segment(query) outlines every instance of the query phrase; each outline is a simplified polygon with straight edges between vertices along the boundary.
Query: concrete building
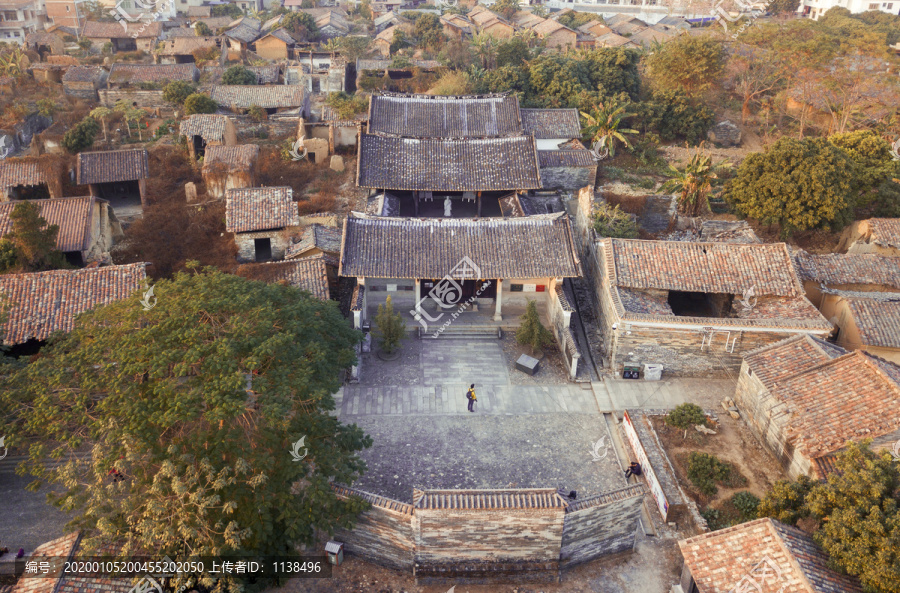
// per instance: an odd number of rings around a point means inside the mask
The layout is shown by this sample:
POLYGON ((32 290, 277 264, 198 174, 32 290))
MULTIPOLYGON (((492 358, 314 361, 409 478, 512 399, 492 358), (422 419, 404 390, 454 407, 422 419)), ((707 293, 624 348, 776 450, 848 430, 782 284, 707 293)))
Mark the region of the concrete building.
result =
POLYGON ((830 9, 836 7, 844 8, 855 14, 870 11, 879 11, 894 15, 900 14, 900 2, 894 1, 890 1, 886 2, 882 1, 858 0, 801 0, 797 12, 801 16, 817 20, 823 16, 830 9))
POLYGON ((41 5, 40 0, 0 0, 0 42, 23 44, 26 36, 31 33, 42 30, 46 21, 46 11, 41 5))
POLYGON ((86 19, 86 15, 84 7, 85 0, 44 0, 49 23, 61 26, 70 27, 77 30, 82 27, 86 19))

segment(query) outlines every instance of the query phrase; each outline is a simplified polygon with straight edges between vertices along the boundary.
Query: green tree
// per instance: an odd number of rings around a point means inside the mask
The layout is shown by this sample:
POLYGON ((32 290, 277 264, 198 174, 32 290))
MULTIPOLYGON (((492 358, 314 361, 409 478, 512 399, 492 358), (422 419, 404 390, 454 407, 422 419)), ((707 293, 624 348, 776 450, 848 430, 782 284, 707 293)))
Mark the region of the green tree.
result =
POLYGON ((325 100, 326 104, 337 112, 340 119, 348 120, 352 119, 356 116, 367 111, 369 103, 368 98, 362 94, 350 95, 342 91, 338 92, 329 93, 325 100))
MULTIPOLYGON (((318 531, 331 534, 337 526, 351 527, 357 513, 369 506, 360 499, 340 500, 328 482, 352 484, 366 468, 357 453, 373 443, 358 426, 342 424, 331 414, 341 371, 353 364, 360 333, 350 327, 333 302, 323 302, 294 287, 251 281, 209 268, 155 283, 153 309, 140 306, 141 293, 79 316, 72 331, 45 347, 40 358, 4 380, 0 404, 12 439, 30 452, 19 471, 29 471, 39 479, 32 487, 54 483, 50 498, 57 507, 74 510, 73 526, 84 530, 87 550, 111 542, 123 543, 123 555, 140 549, 159 557, 296 554, 297 545, 314 543, 318 531), (49 459, 77 450, 90 450, 91 462, 49 467, 49 459), (114 468, 125 480, 114 481, 108 475, 114 468)), ((202 583, 216 593, 242 590, 237 582, 215 581, 206 573, 202 583)), ((186 584, 184 575, 173 586, 186 584)))
POLYGON ((683 430, 688 429, 696 425, 701 425, 706 426, 707 421, 707 417, 705 412, 699 405, 691 403, 684 403, 675 407, 671 412, 666 415, 665 422, 666 424, 683 430))
POLYGON ((497 51, 497 40, 492 36, 483 32, 479 32, 474 35, 472 41, 473 50, 475 54, 481 61, 483 69, 492 69, 496 67, 497 51))
POLYGON ((59 110, 59 106, 56 102, 51 99, 39 99, 36 103, 38 110, 39 115, 46 117, 51 117, 59 110))
POLYGON ((781 480, 777 481, 767 493, 758 506, 757 513, 759 517, 770 517, 787 524, 796 526, 798 521, 809 516, 809 511, 806 505, 806 498, 815 483, 807 476, 801 475, 797 481, 781 480))
POLYGON ((394 29, 389 49, 390 54, 393 54, 399 51, 403 46, 407 44, 407 40, 405 32, 399 28, 394 29))
POLYGON ((609 100, 605 104, 600 102, 590 113, 580 112, 585 122, 582 132, 585 137, 589 138, 592 145, 599 145, 609 151, 610 156, 615 156, 616 141, 621 142, 626 148, 630 145, 624 134, 638 134, 637 130, 621 127, 623 120, 633 115, 627 112, 625 106, 621 106, 614 100, 609 100))
POLYGON ((413 30, 413 36, 418 40, 418 46, 424 49, 439 50, 446 40, 439 17, 433 14, 423 13, 418 16, 415 22, 413 30))
POLYGON ((197 87, 194 85, 185 81, 174 81, 167 84, 163 90, 163 99, 166 101, 175 105, 183 105, 186 99, 197 91, 197 87))
POLYGON ((290 12, 283 17, 282 26, 287 29, 300 39, 306 41, 310 41, 315 40, 318 36, 318 28, 313 17, 309 13, 301 12, 290 12))
POLYGON ((709 207, 708 197, 712 190, 712 181, 718 178, 716 169, 731 166, 726 163, 713 167, 711 160, 711 156, 703 152, 701 146, 695 152, 686 166, 682 170, 671 165, 669 167, 672 177, 660 188, 663 192, 678 192, 678 211, 688 216, 698 216, 708 211, 709 207))
POLYGON ((219 17, 226 16, 236 20, 244 15, 243 11, 236 4, 226 3, 212 6, 211 13, 212 17, 219 17))
POLYGON ((785 237, 796 231, 828 225, 838 229, 848 222, 853 203, 850 198, 853 185, 853 166, 842 150, 822 138, 798 140, 790 138, 781 138, 763 153, 751 153, 741 164, 726 190, 726 199, 741 216, 757 219, 764 224, 779 224, 785 237))
POLYGON ((535 300, 529 300, 527 306, 525 314, 521 318, 521 323, 515 334, 518 344, 530 346, 532 353, 534 353, 554 343, 554 339, 553 334, 541 323, 535 300))
POLYGON ((96 120, 91 117, 86 117, 64 134, 61 144, 68 151, 73 154, 80 152, 92 146, 95 140, 96 135, 100 128, 96 120))
POLYGON ((370 0, 361 0, 359 7, 359 12, 360 16, 366 20, 371 20, 373 15, 372 16, 371 4, 370 0))
POLYGON ((248 114, 250 118, 257 122, 262 122, 268 119, 268 115, 266 110, 256 105, 252 105, 248 110, 248 114))
POLYGON ((520 9, 520 4, 519 0, 497 0, 491 7, 492 11, 502 16, 508 20, 512 19, 520 9))
POLYGON ((618 205, 611 207, 605 201, 602 205, 598 205, 592 214, 592 220, 594 229, 597 234, 602 237, 627 238, 636 238, 638 235, 638 230, 637 223, 633 216, 621 210, 618 205))
POLYGON ((212 36, 212 31, 209 26, 205 23, 201 21, 197 21, 194 26, 195 35, 200 36, 212 36))
POLYGON ((255 74, 247 68, 242 65, 236 65, 228 68, 223 75, 222 79, 222 83, 226 85, 256 85, 258 82, 256 74, 255 74))
POLYGON ((684 90, 655 90, 649 99, 635 104, 636 118, 644 132, 655 132, 664 140, 682 139, 693 145, 699 144, 706 138, 709 128, 713 125, 715 117, 711 109, 704 102, 688 97, 684 90))
POLYGON ((772 0, 768 5, 768 11, 778 15, 783 14, 795 14, 799 5, 801 0, 772 0))
POLYGON ((113 114, 113 111, 106 107, 102 106, 98 106, 89 113, 90 117, 96 120, 99 120, 102 125, 104 136, 104 142, 108 142, 108 117, 113 114))
POLYGON ((3 254, 0 272, 33 272, 70 267, 67 263, 63 254, 56 248, 59 229, 58 225, 48 225, 46 220, 40 215, 41 209, 35 202, 22 201, 17 203, 10 214, 11 230, 4 238, 3 254))
POLYGON ((391 297, 389 295, 384 304, 379 304, 377 313, 374 319, 374 333, 379 337, 379 347, 387 354, 392 354, 401 348, 401 342, 406 336, 406 325, 400 313, 395 313, 394 310, 391 297))
POLYGON ((658 88, 664 90, 683 90, 690 96, 697 96, 712 88, 721 78, 725 62, 725 53, 721 43, 708 36, 681 35, 675 39, 657 47, 644 60, 653 84, 658 88))
POLYGON ((340 37, 329 40, 335 45, 342 56, 347 59, 349 63, 355 64, 358 58, 363 57, 366 53, 371 42, 371 38, 364 36, 353 35, 353 36, 340 37))
POLYGON ((201 113, 215 113, 218 108, 217 103, 206 94, 198 93, 194 93, 187 97, 184 102, 184 111, 185 115, 189 115, 201 113))
POLYGON ((457 96, 472 94, 472 84, 470 78, 465 72, 459 71, 448 71, 437 81, 436 85, 429 90, 429 94, 447 96, 457 96))
POLYGON ((871 200, 871 196, 866 196, 885 181, 900 175, 900 162, 893 160, 891 152, 891 145, 879 135, 870 130, 860 130, 856 131, 831 135, 828 139, 832 144, 842 149, 853 164, 854 172, 854 188, 861 193, 863 205, 871 200))
POLYGON ((508 65, 516 67, 521 67, 530 57, 530 51, 526 40, 519 36, 515 36, 509 39, 498 42, 496 53, 496 62, 499 67, 508 65))

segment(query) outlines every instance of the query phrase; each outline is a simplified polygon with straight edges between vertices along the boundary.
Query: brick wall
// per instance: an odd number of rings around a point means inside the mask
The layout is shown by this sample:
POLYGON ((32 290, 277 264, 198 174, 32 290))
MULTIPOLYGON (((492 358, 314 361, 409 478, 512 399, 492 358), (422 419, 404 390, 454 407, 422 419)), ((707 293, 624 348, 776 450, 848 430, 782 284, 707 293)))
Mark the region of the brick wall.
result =
POLYGON ((597 167, 542 167, 540 170, 541 182, 545 190, 554 190, 575 191, 593 184, 596 177, 597 167))
POLYGON ((633 549, 636 526, 640 517, 644 491, 642 485, 634 485, 623 489, 591 497, 575 503, 568 508, 565 515, 560 557, 560 566, 564 568, 604 556, 628 551, 633 549))
POLYGON ((98 101, 99 99, 98 92, 93 82, 63 82, 64 94, 87 100, 98 101))
POLYGON ((357 495, 371 503, 372 507, 358 516, 355 528, 351 531, 338 528, 333 539, 343 542, 348 553, 354 554, 374 563, 409 572, 414 568, 414 519, 412 505, 396 501, 350 488, 335 486, 335 490, 342 496, 357 495))
POLYGON ((101 102, 108 108, 113 108, 118 100, 123 99, 127 101, 129 105, 136 103, 138 107, 156 109, 160 107, 168 107, 171 105, 163 100, 163 90, 120 89, 101 89, 99 92, 101 102))
POLYGON ((291 232, 296 229, 289 229, 285 230, 272 230, 255 232, 235 233, 235 242, 238 248, 237 260, 241 262, 256 262, 255 239, 270 239, 272 256, 272 260, 282 260, 286 249, 290 242, 291 232))

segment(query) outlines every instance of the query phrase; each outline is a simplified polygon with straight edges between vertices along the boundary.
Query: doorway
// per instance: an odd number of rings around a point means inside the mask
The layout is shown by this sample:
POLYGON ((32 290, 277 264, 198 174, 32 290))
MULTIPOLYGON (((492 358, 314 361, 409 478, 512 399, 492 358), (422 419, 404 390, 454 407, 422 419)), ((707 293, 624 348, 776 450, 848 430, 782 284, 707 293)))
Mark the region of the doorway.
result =
POLYGON ((256 260, 258 262, 263 262, 271 260, 272 256, 271 239, 267 238, 262 239, 254 239, 254 245, 256 260))

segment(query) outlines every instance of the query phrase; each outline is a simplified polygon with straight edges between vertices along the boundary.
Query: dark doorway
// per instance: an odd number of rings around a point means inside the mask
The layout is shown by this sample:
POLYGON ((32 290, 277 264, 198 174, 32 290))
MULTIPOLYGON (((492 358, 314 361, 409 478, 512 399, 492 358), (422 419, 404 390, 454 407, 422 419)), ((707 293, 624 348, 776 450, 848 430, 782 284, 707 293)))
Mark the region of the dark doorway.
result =
POLYGON ((136 40, 131 38, 118 38, 114 39, 114 43, 116 51, 128 52, 137 50, 136 40))
POLYGON ((453 282, 436 279, 434 280, 422 280, 422 296, 432 300, 438 300, 447 305, 464 303, 477 294, 477 298, 496 298, 496 280, 454 280, 453 282))
POLYGON ((272 258, 271 239, 266 238, 264 239, 254 239, 254 244, 256 259, 257 262, 262 262, 271 260, 272 258))
POLYGON ((64 252, 64 256, 67 262, 68 263, 76 267, 83 267, 85 264, 84 259, 80 251, 71 251, 67 252, 64 252))
POLYGON ((45 184, 38 184, 40 185, 26 186, 22 185, 10 188, 9 193, 11 199, 18 200, 27 200, 48 199, 50 198, 49 187, 45 184))
POLYGON ((195 154, 198 159, 201 157, 205 156, 205 148, 207 144, 202 137, 203 136, 195 135, 191 138, 193 138, 193 145, 195 154))

